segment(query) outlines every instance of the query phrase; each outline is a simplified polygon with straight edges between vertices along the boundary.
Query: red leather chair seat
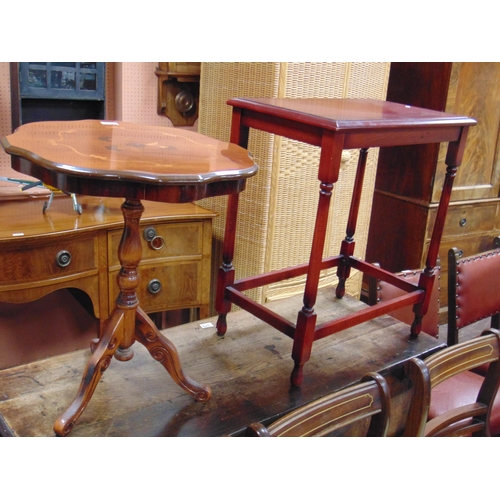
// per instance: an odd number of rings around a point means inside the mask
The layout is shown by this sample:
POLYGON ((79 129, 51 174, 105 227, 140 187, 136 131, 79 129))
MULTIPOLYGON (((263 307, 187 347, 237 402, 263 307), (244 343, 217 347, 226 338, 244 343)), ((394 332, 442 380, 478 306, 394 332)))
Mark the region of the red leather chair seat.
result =
MULTIPOLYGON (((432 389, 431 402, 429 412, 429 419, 437 416, 456 407, 475 402, 481 385, 484 379, 482 376, 471 371, 467 371, 454 376, 441 383, 432 389)), ((492 436, 500 436, 500 390, 496 396, 493 406, 490 422, 490 432, 492 436)))

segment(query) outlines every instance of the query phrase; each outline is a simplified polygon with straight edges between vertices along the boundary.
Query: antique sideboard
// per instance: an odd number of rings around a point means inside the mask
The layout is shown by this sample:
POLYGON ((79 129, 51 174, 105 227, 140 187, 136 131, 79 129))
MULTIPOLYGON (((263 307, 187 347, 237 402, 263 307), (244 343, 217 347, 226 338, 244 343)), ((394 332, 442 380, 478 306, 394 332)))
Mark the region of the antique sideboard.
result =
MULTIPOLYGON (((43 311, 52 302, 46 297, 52 293, 74 310, 79 305, 68 293, 64 295, 61 291, 69 289, 99 322, 101 327, 112 311, 118 291, 116 280, 120 267, 117 257, 117 251, 123 227, 123 217, 120 207, 122 200, 118 198, 79 196, 78 201, 82 208, 81 216, 74 209, 68 196, 56 196, 50 208, 43 214, 44 194, 20 199, 6 199, 0 205, 0 314, 16 311, 16 315, 23 314, 21 304, 40 301, 38 317, 31 335, 36 336, 38 330, 43 330, 43 314, 50 318, 50 311, 43 311)), ((145 202, 145 213, 141 223, 141 235, 143 258, 140 268, 141 282, 138 292, 141 307, 149 314, 170 310, 190 308, 201 318, 208 316, 209 301, 212 231, 214 212, 193 204, 172 204, 145 202)), ((16 330, 4 327, 0 342, 4 356, 0 355, 0 368, 34 360, 39 357, 32 344, 25 347, 32 352, 13 352, 7 356, 6 349, 17 335, 16 330)), ((65 343, 55 338, 57 334, 48 328, 40 342, 40 354, 51 355, 82 347, 82 341, 74 339, 65 343)), ((53 311, 62 311, 61 306, 56 304, 53 311)))

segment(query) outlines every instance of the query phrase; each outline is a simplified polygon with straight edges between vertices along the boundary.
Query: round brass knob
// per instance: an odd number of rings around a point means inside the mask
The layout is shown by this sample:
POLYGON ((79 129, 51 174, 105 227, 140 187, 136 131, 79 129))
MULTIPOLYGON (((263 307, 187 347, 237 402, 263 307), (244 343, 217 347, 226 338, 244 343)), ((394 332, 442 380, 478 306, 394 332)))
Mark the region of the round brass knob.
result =
POLYGON ((147 287, 148 291, 153 294, 159 293, 162 287, 162 286, 161 282, 157 279, 153 279, 148 283, 147 287))
POLYGON ((159 250, 163 248, 165 244, 164 237, 157 235, 156 231, 154 227, 148 227, 143 230, 143 236, 146 241, 150 243, 151 248, 155 250, 159 250))
POLYGON ((65 267, 69 265, 71 261, 72 257, 69 251, 65 250, 61 250, 56 256, 56 264, 60 267, 65 267))
POLYGON ((156 230, 153 228, 155 227, 146 227, 143 231, 143 236, 146 241, 151 242, 156 236, 156 230))
POLYGON ((192 94, 189 90, 181 90, 176 96, 174 102, 175 109, 180 113, 183 114, 187 113, 192 110, 195 104, 194 98, 192 94))

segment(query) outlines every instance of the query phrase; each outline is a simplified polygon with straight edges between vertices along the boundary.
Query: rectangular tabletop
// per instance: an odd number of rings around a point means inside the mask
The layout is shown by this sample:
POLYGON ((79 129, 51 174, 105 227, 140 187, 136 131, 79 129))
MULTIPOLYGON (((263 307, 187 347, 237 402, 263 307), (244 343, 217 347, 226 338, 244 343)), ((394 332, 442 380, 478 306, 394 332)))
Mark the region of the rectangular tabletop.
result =
POLYGON ((476 124, 475 120, 468 117, 385 101, 370 99, 302 99, 280 98, 235 98, 228 101, 237 114, 241 113, 241 123, 245 126, 262 130, 284 136, 318 146, 322 146, 322 137, 325 131, 345 135, 344 149, 433 143, 458 141, 462 127, 468 127, 476 124))

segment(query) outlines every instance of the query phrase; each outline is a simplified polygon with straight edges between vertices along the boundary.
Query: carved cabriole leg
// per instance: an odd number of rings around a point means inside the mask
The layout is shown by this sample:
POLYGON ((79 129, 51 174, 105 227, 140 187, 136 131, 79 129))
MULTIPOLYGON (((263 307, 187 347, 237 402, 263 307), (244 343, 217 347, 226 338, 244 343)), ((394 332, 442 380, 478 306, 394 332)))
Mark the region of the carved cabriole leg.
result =
POLYGON ((149 317, 138 307, 136 318, 136 328, 135 332, 136 340, 145 346, 153 358, 162 364, 175 382, 187 392, 193 395, 196 401, 203 402, 208 401, 211 396, 211 390, 207 385, 199 384, 188 377, 183 373, 178 354, 174 345, 160 333, 149 317))
POLYGON ((112 317, 108 321, 104 332, 96 345, 88 362, 79 388, 76 396, 69 408, 59 416, 54 425, 54 432, 60 436, 66 436, 72 429, 76 420, 77 420, 89 402, 96 387, 103 373, 107 369, 116 350, 123 336, 124 318, 123 310, 116 310, 112 317))
POLYGON ((97 384, 103 373, 109 366, 112 356, 122 361, 126 361, 132 358, 133 354, 131 347, 135 340, 135 318, 138 301, 136 290, 140 282, 139 274, 137 269, 142 256, 142 247, 139 230, 139 224, 144 208, 140 200, 127 200, 122 205, 122 210, 124 217, 124 228, 118 251, 118 256, 122 267, 116 279, 120 290, 115 309, 105 326, 101 339, 91 346, 92 355, 88 362, 76 397, 68 409, 57 420, 54 427, 56 434, 63 436, 69 433, 90 400, 97 384))
POLYGON ((124 217, 124 229, 118 251, 121 268, 117 280, 120 292, 116 300, 115 310, 104 326, 102 335, 98 342, 92 344, 92 354, 88 362, 76 397, 71 405, 57 420, 53 428, 57 435, 64 436, 70 433, 75 423, 89 402, 100 378, 109 365, 113 356, 118 360, 127 361, 133 357, 132 345, 137 340, 147 347, 153 358, 161 362, 177 384, 193 395, 197 401, 208 401, 212 391, 207 387, 192 381, 183 374, 176 349, 168 340, 162 337, 155 325, 138 306, 139 302, 137 297, 136 290, 140 282, 138 270, 142 254, 142 247, 139 228, 140 219, 144 208, 140 200, 126 200, 121 207, 124 217))
POLYGON ((138 306, 139 302, 136 294, 136 290, 140 282, 138 270, 142 254, 142 245, 140 235, 139 223, 144 207, 140 201, 128 200, 121 206, 125 220, 125 225, 118 253, 120 262, 122 267, 117 279, 120 290, 116 303, 117 308, 123 311, 124 319, 123 337, 115 355, 118 360, 126 361, 132 358, 134 352, 130 349, 136 339, 148 349, 153 358, 163 365, 176 383, 194 396, 197 401, 206 401, 210 398, 211 390, 207 387, 196 383, 183 374, 178 354, 173 344, 161 335, 155 325, 138 306))
POLYGON ((236 231, 239 194, 234 194, 229 196, 228 200, 225 231, 223 246, 223 261, 218 273, 217 290, 216 294, 215 307, 219 315, 216 326, 216 331, 219 336, 223 336, 226 332, 227 328, 226 317, 231 309, 231 302, 225 298, 225 291, 227 287, 234 284, 235 272, 233 264, 235 245, 236 231))

